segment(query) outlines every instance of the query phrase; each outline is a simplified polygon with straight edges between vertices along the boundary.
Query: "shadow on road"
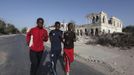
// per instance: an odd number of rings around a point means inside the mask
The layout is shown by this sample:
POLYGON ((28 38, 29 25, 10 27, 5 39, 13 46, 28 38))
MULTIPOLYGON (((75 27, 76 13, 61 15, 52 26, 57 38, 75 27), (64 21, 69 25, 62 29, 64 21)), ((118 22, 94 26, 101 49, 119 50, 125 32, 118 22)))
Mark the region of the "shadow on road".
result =
MULTIPOLYGON (((50 51, 49 50, 45 50, 43 54, 42 58, 39 69, 38 70, 38 75, 51 75, 50 66, 51 68, 50 55, 50 51)), ((60 64, 62 67, 63 70, 64 68, 64 63, 63 65, 64 60, 63 62, 63 57, 62 56, 59 58, 60 64)))
MULTIPOLYGON (((80 62, 75 60, 72 64, 70 74, 73 75, 81 75, 82 72, 82 75, 105 75, 103 73, 99 72, 96 70, 80 62)), ((53 75, 51 73, 50 66, 51 68, 50 55, 50 51, 49 50, 45 50, 43 54, 42 60, 40 64, 40 66, 38 70, 38 75, 53 75)), ((60 75, 65 75, 64 68, 64 66, 63 61, 64 63, 62 56, 59 61, 59 63, 57 63, 57 74, 60 75)))

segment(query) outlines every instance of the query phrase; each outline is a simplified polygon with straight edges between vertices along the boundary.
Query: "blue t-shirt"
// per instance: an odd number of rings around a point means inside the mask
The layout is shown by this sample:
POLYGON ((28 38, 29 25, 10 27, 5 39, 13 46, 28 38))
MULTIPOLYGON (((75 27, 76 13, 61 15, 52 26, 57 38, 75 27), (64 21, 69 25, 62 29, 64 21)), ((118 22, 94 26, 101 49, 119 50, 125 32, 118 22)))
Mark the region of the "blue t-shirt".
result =
POLYGON ((62 36, 63 32, 60 30, 51 30, 49 34, 51 43, 51 51, 61 51, 61 50, 62 46, 61 48, 62 36))

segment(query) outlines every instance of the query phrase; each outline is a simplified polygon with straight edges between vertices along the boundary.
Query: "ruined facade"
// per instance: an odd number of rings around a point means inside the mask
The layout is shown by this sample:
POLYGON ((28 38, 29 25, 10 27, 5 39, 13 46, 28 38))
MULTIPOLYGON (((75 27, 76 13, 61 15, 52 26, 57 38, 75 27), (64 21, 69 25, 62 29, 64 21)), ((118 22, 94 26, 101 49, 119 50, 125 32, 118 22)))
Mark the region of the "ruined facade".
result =
POLYGON ((91 24, 87 24, 76 26, 75 30, 78 36, 79 35, 99 35, 107 33, 122 32, 122 29, 123 25, 121 21, 117 18, 113 16, 114 17, 108 18, 108 15, 102 11, 103 12, 97 13, 92 13, 87 15, 86 17, 90 23, 91 24))

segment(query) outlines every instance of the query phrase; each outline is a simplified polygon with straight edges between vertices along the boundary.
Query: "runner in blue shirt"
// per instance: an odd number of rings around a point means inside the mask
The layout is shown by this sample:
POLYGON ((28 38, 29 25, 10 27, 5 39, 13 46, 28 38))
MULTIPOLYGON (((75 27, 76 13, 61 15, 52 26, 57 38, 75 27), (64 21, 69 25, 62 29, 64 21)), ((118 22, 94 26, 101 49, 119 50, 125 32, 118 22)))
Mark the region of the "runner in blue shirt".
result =
POLYGON ((62 47, 61 45, 63 32, 60 30, 60 22, 56 21, 58 22, 55 22, 55 29, 50 31, 49 35, 51 44, 51 54, 55 55, 53 56, 54 66, 55 72, 56 70, 56 64, 58 59, 60 59, 60 58, 62 47))

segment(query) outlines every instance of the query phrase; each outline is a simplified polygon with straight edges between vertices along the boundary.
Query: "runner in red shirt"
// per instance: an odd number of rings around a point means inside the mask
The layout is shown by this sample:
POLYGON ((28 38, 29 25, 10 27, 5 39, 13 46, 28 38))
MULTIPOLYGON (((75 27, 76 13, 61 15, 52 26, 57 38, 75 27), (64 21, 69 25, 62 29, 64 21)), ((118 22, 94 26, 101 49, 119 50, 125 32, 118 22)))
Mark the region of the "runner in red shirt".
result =
POLYGON ((30 58, 31 64, 30 75, 38 75, 37 72, 37 70, 39 66, 42 56, 43 51, 45 48, 44 47, 44 43, 43 45, 44 41, 47 42, 48 38, 48 34, 47 30, 43 28, 44 21, 43 18, 38 18, 37 21, 37 26, 33 28, 27 33, 26 37, 26 41, 28 45, 29 46, 31 38, 32 35, 33 37, 33 41, 31 42, 33 42, 31 46, 30 47, 30 58))

